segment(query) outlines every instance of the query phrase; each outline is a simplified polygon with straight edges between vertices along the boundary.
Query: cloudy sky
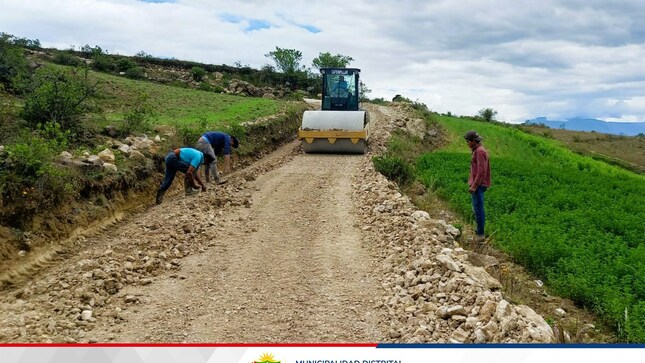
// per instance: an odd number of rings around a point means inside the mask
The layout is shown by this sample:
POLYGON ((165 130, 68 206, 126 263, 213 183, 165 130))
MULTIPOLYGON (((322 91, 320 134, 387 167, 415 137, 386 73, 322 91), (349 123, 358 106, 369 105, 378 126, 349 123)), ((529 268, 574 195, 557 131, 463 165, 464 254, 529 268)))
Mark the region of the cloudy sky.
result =
POLYGON ((498 119, 509 122, 519 122, 538 116, 559 119, 574 117, 591 117, 614 121, 645 121, 645 2, 641 0, 620 1, 576 0, 505 1, 461 0, 401 0, 397 1, 365 0, 340 1, 226 0, 0 0, 0 31, 41 41, 43 46, 66 49, 72 46, 97 45, 113 54, 133 55, 142 50, 152 55, 207 63, 232 65, 237 62, 257 68, 272 62, 264 55, 278 47, 301 50, 306 67, 322 51, 354 57, 351 66, 362 69, 362 79, 373 92, 369 96, 390 99, 397 94, 425 103, 432 110, 462 115, 473 115, 486 106, 498 111, 498 119))

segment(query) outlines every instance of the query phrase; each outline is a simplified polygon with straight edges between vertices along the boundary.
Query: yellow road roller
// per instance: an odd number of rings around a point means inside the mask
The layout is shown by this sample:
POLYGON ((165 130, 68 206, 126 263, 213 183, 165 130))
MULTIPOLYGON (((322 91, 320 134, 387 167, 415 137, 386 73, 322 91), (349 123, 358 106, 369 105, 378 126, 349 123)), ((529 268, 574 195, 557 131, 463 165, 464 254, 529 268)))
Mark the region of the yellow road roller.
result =
POLYGON ((320 70, 322 77, 322 100, 320 110, 309 110, 304 112, 301 127, 298 132, 298 137, 301 141, 301 145, 306 153, 355 153, 362 154, 366 152, 369 134, 369 115, 367 111, 360 109, 359 80, 360 69, 352 68, 324 68, 320 70))

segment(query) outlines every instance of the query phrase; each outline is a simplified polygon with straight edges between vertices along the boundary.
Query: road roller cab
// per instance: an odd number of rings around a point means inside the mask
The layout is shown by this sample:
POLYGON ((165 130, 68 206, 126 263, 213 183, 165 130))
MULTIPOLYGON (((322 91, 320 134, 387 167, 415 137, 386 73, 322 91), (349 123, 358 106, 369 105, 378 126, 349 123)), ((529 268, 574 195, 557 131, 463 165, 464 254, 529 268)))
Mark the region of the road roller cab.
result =
POLYGON ((360 69, 352 68, 321 68, 322 80, 322 96, 321 109, 314 111, 305 111, 301 127, 298 134, 305 152, 338 153, 365 153, 367 145, 368 135, 369 116, 367 112, 360 109, 360 83, 359 79, 360 69))

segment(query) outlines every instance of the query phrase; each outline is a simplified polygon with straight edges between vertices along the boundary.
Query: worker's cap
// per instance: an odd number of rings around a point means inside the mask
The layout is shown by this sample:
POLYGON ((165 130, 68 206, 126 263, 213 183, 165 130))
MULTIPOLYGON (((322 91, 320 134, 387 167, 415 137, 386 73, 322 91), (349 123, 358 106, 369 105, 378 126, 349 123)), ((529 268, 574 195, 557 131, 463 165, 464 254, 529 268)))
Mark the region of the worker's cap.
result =
POLYGON ((239 146, 239 142, 237 138, 233 136, 231 136, 231 139, 233 148, 238 148, 239 146))
POLYGON ((467 134, 464 135, 464 139, 468 141, 472 141, 481 142, 482 140, 482 138, 476 131, 472 130, 465 133, 467 134))

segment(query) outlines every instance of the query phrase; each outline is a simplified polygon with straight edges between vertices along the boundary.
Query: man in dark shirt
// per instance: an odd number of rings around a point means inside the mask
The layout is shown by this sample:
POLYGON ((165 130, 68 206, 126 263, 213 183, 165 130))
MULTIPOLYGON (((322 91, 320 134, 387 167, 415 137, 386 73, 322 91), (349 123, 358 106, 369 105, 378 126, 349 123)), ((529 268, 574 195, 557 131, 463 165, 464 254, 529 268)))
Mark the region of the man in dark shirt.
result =
POLYGON ((231 147, 236 148, 240 146, 237 138, 222 132, 205 132, 199 139, 197 143, 196 149, 202 152, 207 158, 209 162, 205 163, 205 174, 206 182, 210 181, 211 172, 215 182, 218 184, 222 184, 226 182, 220 176, 217 166, 217 159, 216 155, 220 154, 224 155, 224 166, 223 171, 227 174, 230 170, 230 163, 231 147))
POLYGON ((469 187, 469 191, 472 197, 472 204, 477 226, 476 233, 476 241, 484 244, 485 240, 484 228, 485 224, 484 201, 484 192, 490 187, 491 183, 489 156, 487 150, 481 145, 482 137, 476 131, 472 130, 466 133, 464 137, 468 144, 472 152, 471 167, 468 181, 469 187))

